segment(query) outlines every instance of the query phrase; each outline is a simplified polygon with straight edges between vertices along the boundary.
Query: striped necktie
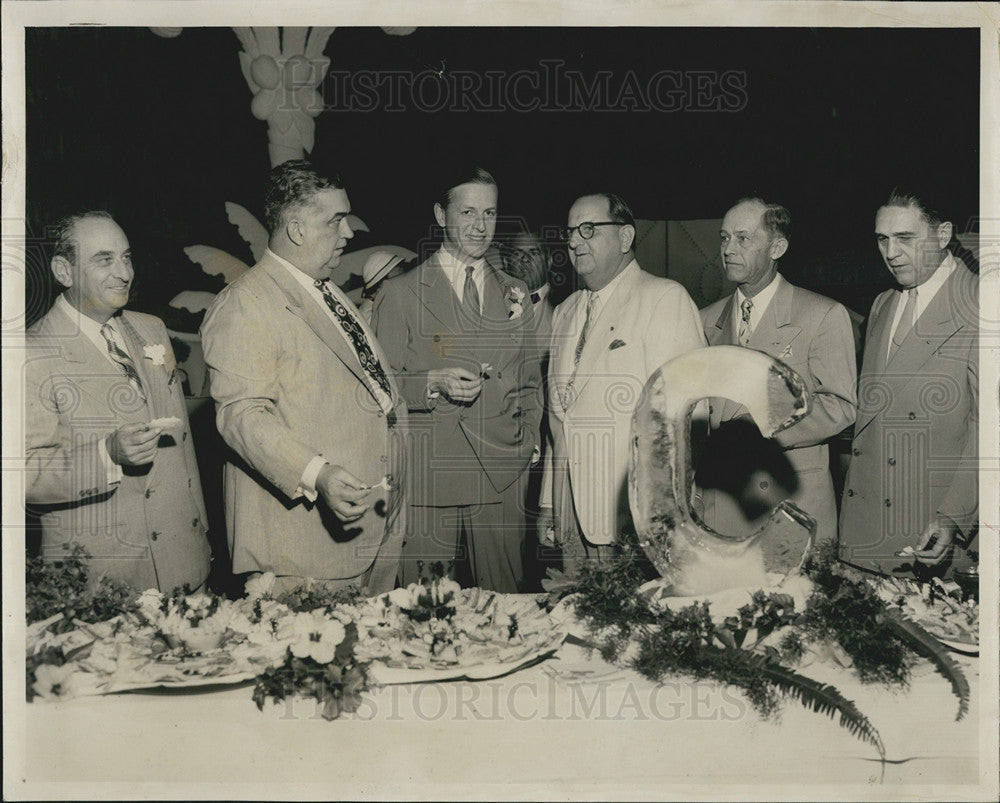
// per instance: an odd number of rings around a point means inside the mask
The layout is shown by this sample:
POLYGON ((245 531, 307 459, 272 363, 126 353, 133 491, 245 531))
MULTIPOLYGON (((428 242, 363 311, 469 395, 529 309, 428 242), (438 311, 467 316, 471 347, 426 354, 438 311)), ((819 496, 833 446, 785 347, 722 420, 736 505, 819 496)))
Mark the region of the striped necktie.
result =
POLYGON ((145 401, 146 396, 134 362, 129 354, 119 347, 114 335, 114 331, 110 323, 104 323, 100 330, 107 344, 108 354, 115 363, 120 366, 127 378, 129 383, 141 398, 145 401))
POLYGON ((471 264, 465 268, 466 274, 463 291, 463 304, 474 321, 478 321, 481 314, 481 304, 478 289, 473 278, 475 268, 471 264))
POLYGON ((391 400, 391 391, 387 377, 378 359, 375 355, 362 328, 342 303, 335 298, 327 282, 317 279, 314 283, 321 292, 327 305, 342 328, 348 336, 353 346, 359 362, 366 373, 391 400))

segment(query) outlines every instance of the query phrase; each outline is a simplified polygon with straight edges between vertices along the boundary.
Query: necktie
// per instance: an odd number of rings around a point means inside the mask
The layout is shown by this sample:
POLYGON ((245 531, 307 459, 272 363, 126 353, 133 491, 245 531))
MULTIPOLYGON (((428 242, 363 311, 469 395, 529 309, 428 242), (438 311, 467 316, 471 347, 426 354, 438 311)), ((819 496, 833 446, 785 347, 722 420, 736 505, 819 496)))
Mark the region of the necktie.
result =
POLYGON ((358 359, 366 373, 381 389, 391 399, 391 392, 387 377, 378 359, 375 355, 360 325, 349 313, 344 305, 334 297, 329 287, 325 281, 316 279, 314 284, 321 292, 327 305, 342 328, 350 339, 358 359))
POLYGON ((572 401, 577 368, 585 346, 592 320, 596 317, 597 292, 590 292, 586 312, 585 320, 574 353, 574 365, 572 374, 561 394, 561 402, 564 410, 568 409, 572 401))
POLYGON ((907 290, 907 299, 902 314, 892 337, 888 358, 891 360, 906 337, 913 325, 916 310, 917 288, 911 288, 907 290))
POLYGON ((114 336, 114 332, 110 323, 106 323, 101 326, 101 333, 107 344, 108 353, 112 360, 121 367, 127 378, 129 383, 142 399, 146 400, 145 394, 134 363, 130 355, 120 348, 114 336))
POLYGON ((577 343, 574 355, 574 369, 578 366, 588 335, 597 299, 597 293, 591 291, 587 306, 585 321, 577 343))
POLYGON ((741 306, 741 321, 738 334, 740 345, 745 347, 749 346, 751 331, 750 323, 751 319, 751 310, 753 306, 752 300, 748 298, 742 301, 741 306))
POLYGON ((481 312, 479 294, 478 289, 473 278, 474 266, 470 265, 465 268, 466 275, 463 292, 463 303, 474 320, 478 320, 481 312))

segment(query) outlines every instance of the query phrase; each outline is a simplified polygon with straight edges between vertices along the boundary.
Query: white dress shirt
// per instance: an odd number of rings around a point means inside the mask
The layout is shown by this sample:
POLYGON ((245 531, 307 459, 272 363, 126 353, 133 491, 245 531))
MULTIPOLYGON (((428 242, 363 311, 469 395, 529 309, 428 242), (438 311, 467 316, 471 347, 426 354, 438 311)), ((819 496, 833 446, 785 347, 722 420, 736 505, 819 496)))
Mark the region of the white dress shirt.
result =
MULTIPOLYGON (((438 261, 449 280, 460 302, 464 304, 464 288, 467 274, 466 269, 467 265, 460 262, 452 254, 442 247, 438 253, 438 261)), ((485 276, 486 269, 484 257, 470 263, 473 268, 473 273, 472 277, 479 294, 481 305, 484 298, 485 276)))
MULTIPOLYGON (((749 329, 751 334, 756 330, 777 290, 779 283, 780 274, 776 273, 771 282, 754 296, 750 298, 751 302, 749 329)), ((747 297, 738 286, 735 292, 736 297, 733 312, 733 331, 738 333, 742 320, 742 303, 747 297)))

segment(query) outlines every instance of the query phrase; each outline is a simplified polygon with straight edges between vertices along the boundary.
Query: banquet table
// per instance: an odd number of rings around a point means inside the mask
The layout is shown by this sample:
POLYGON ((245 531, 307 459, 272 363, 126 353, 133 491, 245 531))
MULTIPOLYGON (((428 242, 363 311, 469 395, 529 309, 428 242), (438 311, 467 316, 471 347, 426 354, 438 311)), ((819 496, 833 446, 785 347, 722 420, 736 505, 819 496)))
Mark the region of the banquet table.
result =
POLYGON ((810 678, 834 684, 866 714, 883 737, 887 761, 829 717, 786 699, 778 719, 763 721, 735 688, 678 677, 657 685, 634 672, 607 663, 577 642, 566 642, 554 656, 505 676, 477 681, 460 680, 385 686, 368 690, 358 711, 331 722, 323 719, 315 702, 302 699, 257 709, 251 699, 252 683, 191 689, 133 692, 57 702, 36 702, 26 707, 22 790, 26 796, 63 798, 105 796, 436 798, 727 798, 898 799, 914 791, 934 799, 979 799, 973 791, 992 762, 981 761, 978 658, 956 656, 972 687, 969 715, 956 723, 957 702, 947 682, 924 661, 917 664, 908 693, 862 684, 830 660, 805 667, 810 678))

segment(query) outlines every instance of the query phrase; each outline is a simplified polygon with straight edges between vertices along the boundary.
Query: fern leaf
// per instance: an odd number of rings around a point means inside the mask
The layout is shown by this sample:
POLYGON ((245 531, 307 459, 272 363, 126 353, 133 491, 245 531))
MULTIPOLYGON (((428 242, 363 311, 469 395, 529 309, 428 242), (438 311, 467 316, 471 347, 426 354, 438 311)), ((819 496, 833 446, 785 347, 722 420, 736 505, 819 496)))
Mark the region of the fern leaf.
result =
POLYGON ((846 698, 832 685, 824 684, 790 670, 776 663, 765 661, 762 656, 757 656, 753 662, 764 677, 787 695, 792 697, 808 708, 831 717, 838 713, 840 717, 839 724, 847 729, 851 734, 872 745, 878 750, 881 758, 885 759, 885 750, 879 733, 868 719, 860 711, 853 702, 846 698))
POLYGON ((968 682, 961 669, 948 653, 946 647, 937 639, 918 624, 903 617, 895 611, 886 611, 885 620, 897 636, 916 653, 928 659, 939 673, 950 682, 953 692, 959 698, 959 708, 956 721, 961 720, 968 710, 970 691, 968 682))

